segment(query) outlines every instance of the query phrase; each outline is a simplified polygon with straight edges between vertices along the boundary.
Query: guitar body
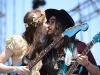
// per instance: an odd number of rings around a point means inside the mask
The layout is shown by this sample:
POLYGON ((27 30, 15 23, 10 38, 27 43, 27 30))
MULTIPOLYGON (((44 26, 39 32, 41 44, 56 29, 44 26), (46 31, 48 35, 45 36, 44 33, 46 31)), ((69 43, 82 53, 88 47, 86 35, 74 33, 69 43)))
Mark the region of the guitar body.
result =
POLYGON ((68 70, 68 65, 67 67, 65 63, 63 63, 59 69, 57 75, 65 75, 67 70, 68 70))
POLYGON ((18 74, 14 72, 9 75, 18 75, 18 74))

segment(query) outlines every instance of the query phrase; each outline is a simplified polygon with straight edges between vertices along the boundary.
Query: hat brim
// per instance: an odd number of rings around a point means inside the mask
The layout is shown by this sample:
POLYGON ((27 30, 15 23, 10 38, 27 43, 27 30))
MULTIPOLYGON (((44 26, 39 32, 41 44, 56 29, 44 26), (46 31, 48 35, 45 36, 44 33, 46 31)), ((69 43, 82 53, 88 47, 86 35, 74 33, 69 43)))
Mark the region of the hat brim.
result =
POLYGON ((56 16, 58 18, 62 19, 65 23, 66 25, 67 23, 67 28, 74 26, 74 22, 72 18, 65 10, 60 10, 52 9, 49 9, 45 10, 45 11, 47 19, 50 19, 51 16, 56 16))

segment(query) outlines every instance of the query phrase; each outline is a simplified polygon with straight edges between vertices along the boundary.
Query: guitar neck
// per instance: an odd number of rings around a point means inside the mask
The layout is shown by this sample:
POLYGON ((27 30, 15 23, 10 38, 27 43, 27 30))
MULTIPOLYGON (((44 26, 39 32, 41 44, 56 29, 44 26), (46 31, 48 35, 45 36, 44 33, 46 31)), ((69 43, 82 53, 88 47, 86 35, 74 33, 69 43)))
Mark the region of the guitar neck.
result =
POLYGON ((39 57, 34 58, 36 59, 31 60, 29 64, 27 65, 29 69, 30 69, 42 59, 54 46, 65 36, 62 34, 58 36, 56 40, 55 40, 46 48, 42 51, 40 53, 38 56, 39 57))
MULTIPOLYGON (((73 63, 73 64, 69 69, 66 74, 67 75, 71 75, 75 70, 78 66, 79 65, 77 61, 73 63)), ((94 44, 94 42, 92 40, 89 44, 84 50, 81 54, 84 55, 86 55, 94 44)))
POLYGON ((83 55, 87 55, 87 54, 90 50, 94 44, 94 42, 92 40, 89 44, 84 50, 81 54, 83 55))

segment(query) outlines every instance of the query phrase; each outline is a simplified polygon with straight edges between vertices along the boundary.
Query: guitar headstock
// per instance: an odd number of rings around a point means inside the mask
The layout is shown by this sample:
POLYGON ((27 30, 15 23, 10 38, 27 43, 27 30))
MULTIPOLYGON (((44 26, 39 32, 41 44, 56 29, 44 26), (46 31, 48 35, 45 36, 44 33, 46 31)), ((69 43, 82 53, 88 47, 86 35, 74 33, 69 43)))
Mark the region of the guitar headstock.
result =
POLYGON ((85 31, 88 29, 89 25, 87 23, 84 23, 79 25, 80 26, 80 30, 85 31))
POLYGON ((95 43, 100 42, 100 32, 96 34, 93 38, 93 42, 95 43))
POLYGON ((64 36, 72 37, 74 35, 80 31, 80 30, 85 31, 88 29, 88 24, 86 23, 82 23, 84 24, 81 24, 71 27, 67 29, 63 32, 64 36))

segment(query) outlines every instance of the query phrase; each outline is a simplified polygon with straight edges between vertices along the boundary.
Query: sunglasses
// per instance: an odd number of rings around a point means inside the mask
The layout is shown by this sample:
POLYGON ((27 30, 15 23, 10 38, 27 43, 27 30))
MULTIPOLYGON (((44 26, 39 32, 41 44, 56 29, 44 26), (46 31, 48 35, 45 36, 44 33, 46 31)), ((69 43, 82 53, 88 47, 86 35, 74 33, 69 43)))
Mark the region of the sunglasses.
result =
POLYGON ((57 19, 51 19, 46 23, 52 25, 56 20, 57 19))

